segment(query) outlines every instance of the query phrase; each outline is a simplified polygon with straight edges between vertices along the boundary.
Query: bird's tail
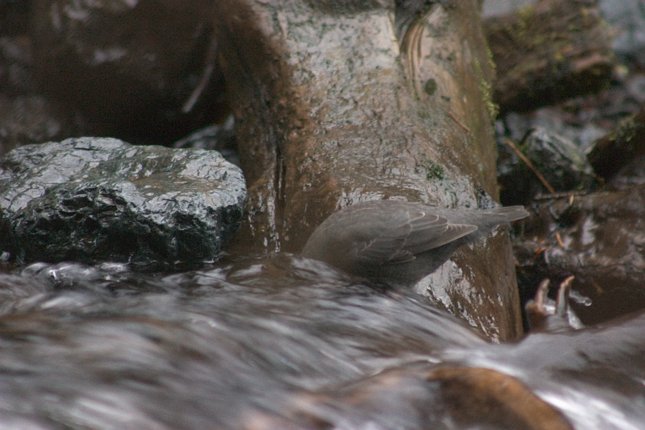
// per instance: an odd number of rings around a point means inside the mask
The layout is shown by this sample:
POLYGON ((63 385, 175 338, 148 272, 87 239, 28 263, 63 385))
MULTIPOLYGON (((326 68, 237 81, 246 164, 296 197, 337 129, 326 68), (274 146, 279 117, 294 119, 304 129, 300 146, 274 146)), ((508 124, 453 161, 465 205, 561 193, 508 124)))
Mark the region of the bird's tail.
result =
POLYGON ((493 209, 480 210, 480 214, 470 219, 478 226, 478 232, 472 237, 477 237, 488 234, 496 225, 506 224, 523 219, 529 216, 529 212, 522 206, 512 206, 492 208, 493 209))
POLYGON ((467 224, 476 225, 480 231, 486 231, 497 225, 513 222, 527 217, 529 214, 523 206, 510 206, 504 207, 500 206, 495 208, 487 209, 464 209, 458 210, 452 209, 450 212, 438 211, 439 215, 445 215, 453 223, 467 224))
POLYGON ((529 216, 528 212, 521 204, 516 206, 512 206, 500 207, 484 211, 486 213, 490 215, 492 223, 495 219, 500 223, 507 222, 511 222, 515 221, 520 220, 529 216))

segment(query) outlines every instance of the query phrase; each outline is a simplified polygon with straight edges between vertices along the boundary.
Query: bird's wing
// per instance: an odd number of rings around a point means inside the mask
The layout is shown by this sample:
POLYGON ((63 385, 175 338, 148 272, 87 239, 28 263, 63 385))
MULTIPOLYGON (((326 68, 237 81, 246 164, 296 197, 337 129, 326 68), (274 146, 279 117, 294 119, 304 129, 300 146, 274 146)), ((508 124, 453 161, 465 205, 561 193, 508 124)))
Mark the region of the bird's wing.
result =
POLYGON ((388 225, 378 234, 366 241, 357 244, 356 256, 360 259, 373 264, 384 263, 401 263, 414 260, 416 255, 449 243, 477 230, 476 225, 464 224, 451 224, 443 217, 431 213, 425 208, 420 206, 390 214, 388 225))

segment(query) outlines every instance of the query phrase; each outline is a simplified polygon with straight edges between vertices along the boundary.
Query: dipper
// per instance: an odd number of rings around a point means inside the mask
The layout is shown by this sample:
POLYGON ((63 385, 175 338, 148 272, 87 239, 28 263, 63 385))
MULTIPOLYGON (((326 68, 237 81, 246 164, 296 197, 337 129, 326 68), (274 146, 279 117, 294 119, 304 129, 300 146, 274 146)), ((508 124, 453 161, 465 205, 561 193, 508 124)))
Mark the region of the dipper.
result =
POLYGON ((323 261, 354 275, 389 284, 412 284, 436 270, 459 247, 491 232, 495 226, 525 218, 529 213, 521 206, 498 207, 491 209, 448 209, 432 207, 419 203, 400 201, 383 200, 359 203, 335 212, 316 228, 304 246, 303 256, 323 261))

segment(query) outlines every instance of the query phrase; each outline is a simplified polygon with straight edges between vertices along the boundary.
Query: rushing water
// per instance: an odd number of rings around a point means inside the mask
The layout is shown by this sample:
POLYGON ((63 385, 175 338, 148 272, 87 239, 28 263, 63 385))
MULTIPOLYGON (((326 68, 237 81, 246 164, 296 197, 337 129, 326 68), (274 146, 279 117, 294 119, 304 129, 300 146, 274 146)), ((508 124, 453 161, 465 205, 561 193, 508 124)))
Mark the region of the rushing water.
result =
POLYGON ((0 428, 30 429, 87 428, 95 429, 316 428, 427 428, 428 421, 441 424, 430 428, 461 428, 437 411, 433 419, 422 401, 434 399, 423 381, 412 377, 441 365, 495 369, 518 379, 562 412, 578 428, 636 428, 645 421, 644 315, 608 328, 558 334, 536 334, 515 345, 489 345, 460 322, 410 292, 374 289, 312 260, 284 255, 225 263, 199 271, 169 274, 135 274, 122 265, 84 266, 76 264, 35 264, 0 275, 0 428), (594 345, 594 339, 617 339, 620 343, 594 345), (393 371, 405 373, 406 377, 384 378, 393 371))

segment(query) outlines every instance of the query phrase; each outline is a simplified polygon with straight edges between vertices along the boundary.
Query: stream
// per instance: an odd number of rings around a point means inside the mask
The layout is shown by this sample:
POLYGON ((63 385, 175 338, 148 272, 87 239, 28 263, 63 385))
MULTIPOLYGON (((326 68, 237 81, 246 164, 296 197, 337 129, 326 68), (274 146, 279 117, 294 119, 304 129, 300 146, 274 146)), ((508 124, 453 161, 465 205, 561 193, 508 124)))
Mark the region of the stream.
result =
MULTIPOLYGON (((284 253, 272 257, 231 259, 198 270, 175 273, 136 273, 119 263, 88 266, 72 263, 34 264, 20 268, 5 267, 0 274, 0 427, 7 429, 172 429, 367 428, 371 429, 464 428, 502 428, 499 421, 464 426, 463 414, 443 409, 441 392, 427 375, 439 366, 461 369, 490 369, 518 380, 566 417, 575 428, 639 429, 645 421, 644 313, 609 326, 562 333, 538 333, 512 345, 490 344, 452 316, 428 304, 413 292, 379 289, 361 282, 318 262, 284 253)), ((476 397, 467 392, 460 392, 467 404, 476 397)))

